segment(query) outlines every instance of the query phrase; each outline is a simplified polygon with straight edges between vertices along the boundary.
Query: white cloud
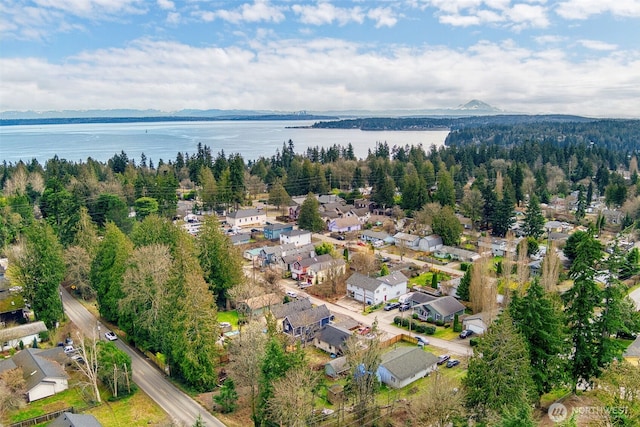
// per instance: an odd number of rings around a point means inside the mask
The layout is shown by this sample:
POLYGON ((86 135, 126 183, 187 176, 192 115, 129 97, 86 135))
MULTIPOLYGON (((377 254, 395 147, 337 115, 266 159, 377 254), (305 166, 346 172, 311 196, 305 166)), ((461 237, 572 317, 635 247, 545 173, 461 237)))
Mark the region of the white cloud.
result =
POLYGON ((609 13, 615 16, 626 17, 640 17, 640 0, 566 0, 558 3, 556 11, 562 17, 568 19, 586 19, 593 15, 597 15, 609 13))
POLYGON ((360 7, 348 8, 343 8, 337 7, 330 3, 324 1, 314 5, 302 5, 296 4, 291 7, 292 11, 299 16, 302 23, 310 25, 327 25, 336 22, 340 25, 345 25, 350 22, 363 23, 365 15, 360 7))
POLYGON ((618 47, 617 45, 596 40, 583 39, 578 41, 579 44, 588 49, 599 51, 612 51, 617 49, 618 47))
POLYGON ((268 0, 255 0, 254 3, 245 3, 234 9, 219 9, 210 13, 204 11, 202 14, 204 20, 214 18, 218 18, 232 23, 251 22, 249 23, 264 22, 282 22, 285 18, 282 7, 271 5, 268 0))
POLYGON ((160 8, 164 10, 173 10, 175 9, 175 5, 173 1, 169 0, 157 0, 157 3, 160 8))
POLYGON ((95 19, 102 19, 107 15, 130 14, 136 14, 143 13, 146 8, 145 0, 33 0, 38 6, 47 9, 52 9, 62 11, 67 14, 72 15, 95 19))
POLYGON ((384 26, 389 27, 393 27, 397 23, 397 19, 394 12, 389 8, 376 8, 368 11, 367 13, 367 17, 375 21, 376 28, 380 28, 384 26))
POLYGON ((429 0, 429 4, 437 10, 436 14, 439 19, 440 23, 463 27, 484 25, 485 24, 501 26, 518 31, 527 28, 545 28, 549 26, 548 11, 544 0, 539 1, 533 0, 522 0, 513 2, 509 0, 429 0))
POLYGON ((54 62, 36 58, 3 58, 3 74, 0 83, 0 110, 46 110, 114 108, 154 108, 170 111, 186 108, 242 108, 286 110, 373 109, 417 109, 455 106, 465 99, 479 98, 511 111, 571 113, 598 116, 618 116, 636 114, 640 109, 640 51, 617 52, 581 60, 558 49, 533 50, 524 48, 513 40, 497 43, 482 41, 464 50, 437 46, 425 46, 418 49, 399 46, 381 46, 387 54, 373 51, 366 46, 335 39, 281 40, 265 37, 263 42, 254 41, 251 47, 196 47, 175 42, 140 39, 126 47, 90 51, 54 62))

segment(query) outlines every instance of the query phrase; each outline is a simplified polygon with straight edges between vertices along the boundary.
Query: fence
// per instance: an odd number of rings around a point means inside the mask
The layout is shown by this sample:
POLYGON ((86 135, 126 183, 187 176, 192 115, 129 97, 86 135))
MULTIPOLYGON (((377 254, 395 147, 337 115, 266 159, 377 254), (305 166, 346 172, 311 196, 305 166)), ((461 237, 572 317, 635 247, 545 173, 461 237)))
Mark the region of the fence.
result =
POLYGON ((73 407, 69 407, 64 409, 46 414, 16 423, 10 425, 9 427, 26 427, 33 426, 49 421, 53 420, 59 417, 62 413, 66 412, 75 413, 73 407))

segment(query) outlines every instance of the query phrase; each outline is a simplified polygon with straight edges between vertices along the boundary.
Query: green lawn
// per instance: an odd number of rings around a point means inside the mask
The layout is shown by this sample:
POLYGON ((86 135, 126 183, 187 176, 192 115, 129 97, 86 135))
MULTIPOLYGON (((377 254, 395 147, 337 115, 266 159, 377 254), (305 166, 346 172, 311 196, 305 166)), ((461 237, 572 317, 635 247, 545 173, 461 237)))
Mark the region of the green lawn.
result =
POLYGON ((437 327, 435 332, 434 337, 446 340, 452 340, 458 337, 459 333, 454 331, 452 327, 447 328, 441 327, 437 327))
POLYGON ((74 407, 77 411, 88 407, 89 403, 84 399, 79 387, 74 387, 50 397, 32 402, 25 407, 9 414, 8 418, 10 423, 14 423, 60 410, 70 407, 74 407))
MULTIPOLYGON (((419 275, 410 279, 409 282, 412 285, 416 285, 430 287, 432 283, 432 277, 434 273, 432 272, 427 272, 419 275)), ((448 274, 441 272, 438 273, 439 282, 450 280, 451 277, 448 274)))
POLYGON ((218 317, 218 322, 228 322, 232 325, 233 329, 237 329, 238 327, 238 315, 237 311, 233 310, 235 311, 219 311, 218 314, 217 319, 218 317))

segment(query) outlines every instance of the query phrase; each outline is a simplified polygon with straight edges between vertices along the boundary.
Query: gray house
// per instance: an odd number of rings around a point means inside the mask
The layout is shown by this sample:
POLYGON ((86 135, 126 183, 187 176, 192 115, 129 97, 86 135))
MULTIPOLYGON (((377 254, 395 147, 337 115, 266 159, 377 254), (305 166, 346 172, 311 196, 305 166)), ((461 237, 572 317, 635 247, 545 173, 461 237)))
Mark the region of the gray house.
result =
POLYGON ((422 238, 419 242, 419 250, 427 252, 433 252, 443 247, 443 241, 441 237, 435 234, 433 234, 422 238))
POLYGON ((93 415, 87 414, 74 414, 69 412, 65 412, 48 425, 50 427, 102 427, 102 425, 93 415))
POLYGON ((314 339, 314 346, 330 354, 341 355, 343 352, 345 343, 351 335, 350 331, 331 324, 328 324, 321 329, 314 339))
POLYGON ((330 377, 336 379, 342 374, 346 373, 350 368, 346 357, 342 356, 332 360, 325 364, 325 374, 330 377))
POLYGON ((331 314, 325 304, 307 310, 295 312, 284 318, 283 323, 283 332, 293 337, 298 338, 304 341, 309 341, 315 337, 315 334, 330 322, 331 314))
POLYGON ((464 314, 465 306, 461 304, 458 300, 451 296, 445 296, 440 298, 414 307, 414 311, 418 316, 419 319, 425 321, 429 319, 436 321, 441 320, 439 321, 449 322, 453 321, 456 314, 460 315, 464 314))
POLYGON ((378 369, 377 373, 381 381, 392 388, 398 389, 404 387, 421 378, 436 369, 438 358, 431 353, 425 351, 419 347, 399 347, 383 355, 381 363, 378 369))

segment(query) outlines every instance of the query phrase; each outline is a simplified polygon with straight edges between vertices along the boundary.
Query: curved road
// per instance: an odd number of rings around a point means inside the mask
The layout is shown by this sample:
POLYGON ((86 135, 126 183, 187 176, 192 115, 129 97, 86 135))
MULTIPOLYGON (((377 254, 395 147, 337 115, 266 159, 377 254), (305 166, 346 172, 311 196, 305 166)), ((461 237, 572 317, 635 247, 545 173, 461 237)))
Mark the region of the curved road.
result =
MULTIPOLYGON (((168 381, 161 372, 121 340, 113 342, 131 357, 133 378, 134 382, 146 393, 165 411, 171 416, 174 421, 180 425, 192 426, 199 414, 206 426, 224 427, 223 423, 216 418, 200 405, 168 381)), ((81 332, 87 336, 92 336, 94 328, 98 325, 98 320, 80 303, 73 298, 65 289, 60 288, 65 313, 81 332)), ((102 327, 100 333, 105 333, 102 327)))

